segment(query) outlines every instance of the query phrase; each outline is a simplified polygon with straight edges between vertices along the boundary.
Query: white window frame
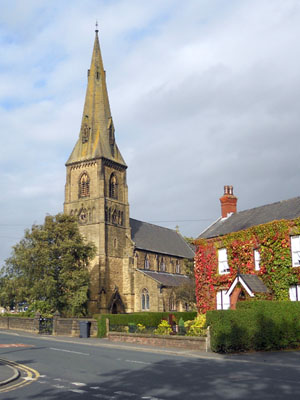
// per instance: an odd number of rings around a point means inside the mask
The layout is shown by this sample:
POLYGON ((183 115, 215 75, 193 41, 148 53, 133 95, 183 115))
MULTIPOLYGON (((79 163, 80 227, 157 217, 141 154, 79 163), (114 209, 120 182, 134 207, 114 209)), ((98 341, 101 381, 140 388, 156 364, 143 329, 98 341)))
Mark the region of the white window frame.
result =
POLYGON ((297 284, 290 286, 289 291, 289 297, 290 301, 300 301, 300 285, 295 285, 297 284))
POLYGON ((226 274, 230 272, 230 269, 228 264, 227 253, 227 249, 225 248, 220 248, 222 249, 218 249, 218 266, 219 274, 226 274))
POLYGON ((292 263, 292 267, 299 267, 300 265, 300 236, 299 235, 290 237, 291 243, 292 263))
POLYGON ((260 270, 260 253, 258 249, 254 249, 254 260, 255 270, 258 271, 260 270))
POLYGON ((221 290, 217 292, 216 299, 217 310, 223 310, 230 309, 230 297, 228 293, 228 290, 224 289, 226 290, 221 290))

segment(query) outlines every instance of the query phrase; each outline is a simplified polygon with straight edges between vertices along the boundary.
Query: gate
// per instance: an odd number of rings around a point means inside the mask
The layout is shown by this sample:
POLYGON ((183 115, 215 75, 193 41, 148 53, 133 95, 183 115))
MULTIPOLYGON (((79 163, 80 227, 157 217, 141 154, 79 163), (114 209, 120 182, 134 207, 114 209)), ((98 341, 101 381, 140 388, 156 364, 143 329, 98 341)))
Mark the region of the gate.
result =
POLYGON ((39 320, 39 334, 45 334, 52 335, 53 329, 53 318, 43 318, 42 316, 39 320))

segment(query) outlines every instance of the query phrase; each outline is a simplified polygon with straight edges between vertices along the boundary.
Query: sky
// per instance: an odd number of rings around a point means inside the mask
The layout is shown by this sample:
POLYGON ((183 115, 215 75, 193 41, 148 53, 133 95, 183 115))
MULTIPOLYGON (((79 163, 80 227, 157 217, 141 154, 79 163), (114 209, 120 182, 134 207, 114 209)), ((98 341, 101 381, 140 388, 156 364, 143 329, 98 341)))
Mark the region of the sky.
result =
POLYGON ((220 199, 225 185, 233 185, 239 211, 299 196, 300 64, 299 38, 300 34, 300 0, 117 0, 9 0, 0 0, 1 7, 0 20, 0 175, 2 183, 0 233, 0 266, 10 254, 12 246, 23 237, 25 229, 43 222, 46 215, 62 212, 64 198, 65 164, 78 138, 94 38, 95 22, 98 21, 100 43, 104 64, 117 144, 128 166, 128 184, 131 217, 171 228, 178 226, 182 235, 195 237, 220 216, 220 199))

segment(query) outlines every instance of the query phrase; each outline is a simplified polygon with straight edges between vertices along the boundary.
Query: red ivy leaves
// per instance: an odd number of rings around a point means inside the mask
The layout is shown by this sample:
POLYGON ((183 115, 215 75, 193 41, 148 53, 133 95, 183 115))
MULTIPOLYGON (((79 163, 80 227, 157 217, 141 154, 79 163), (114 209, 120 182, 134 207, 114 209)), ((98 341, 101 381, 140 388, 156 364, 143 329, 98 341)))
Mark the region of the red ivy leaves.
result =
POLYGON ((243 231, 235 232, 219 238, 207 240, 202 239, 197 242, 196 263, 195 273, 196 279, 196 294, 198 310, 200 313, 204 313, 208 310, 216 308, 216 294, 218 290, 228 288, 238 272, 249 274, 258 274, 273 293, 273 297, 278 300, 284 300, 288 299, 288 289, 291 284, 300 282, 300 268, 291 268, 291 261, 290 235, 300 234, 300 218, 292 221, 275 221, 266 224, 253 227, 243 231), (226 248, 230 270, 229 274, 219 275, 218 270, 217 249, 226 248), (260 253, 260 270, 255 272, 254 257, 254 249, 259 249, 260 253))

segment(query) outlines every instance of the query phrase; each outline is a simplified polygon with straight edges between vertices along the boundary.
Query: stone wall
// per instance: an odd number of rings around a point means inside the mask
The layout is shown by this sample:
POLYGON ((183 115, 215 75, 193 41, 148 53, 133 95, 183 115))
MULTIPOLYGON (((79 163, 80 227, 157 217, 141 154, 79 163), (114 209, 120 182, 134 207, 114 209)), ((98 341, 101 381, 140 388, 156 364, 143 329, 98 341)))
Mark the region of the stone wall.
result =
POLYGON ((79 337, 80 335, 80 321, 87 321, 91 323, 90 330, 90 336, 93 337, 97 337, 98 331, 98 327, 97 320, 89 319, 82 319, 62 318, 57 318, 54 320, 53 335, 62 335, 75 337, 79 337))
POLYGON ((209 337, 198 337, 176 336, 167 336, 139 334, 134 334, 118 332, 108 332, 108 339, 112 341, 119 342, 135 343, 154 346, 174 348, 179 348, 193 350, 197 350, 206 352, 210 351, 209 337))
POLYGON ((146 270, 166 272, 175 274, 177 273, 181 274, 185 274, 185 267, 184 260, 181 258, 169 255, 160 254, 158 253, 148 252, 138 249, 135 254, 136 260, 136 267, 142 270, 146 269, 146 270), (161 271, 161 264, 162 258, 165 266, 165 271, 161 271), (148 266, 145 265, 145 260, 146 256, 148 260, 148 266))
MULTIPOLYGON (((53 335, 62 335, 76 337, 80 337, 80 321, 87 321, 91 323, 90 332, 90 337, 97 337, 98 331, 98 325, 97 320, 91 319, 66 318, 54 317, 53 322, 53 335)), ((38 333, 39 327, 39 318, 32 318, 14 317, 10 316, 8 317, 0 317, 0 329, 8 329, 19 330, 38 333)))
POLYGON ((34 332, 37 330, 36 327, 36 321, 34 318, 8 317, 0 317, 0 328, 3 329, 8 329, 21 330, 25 331, 34 332))

